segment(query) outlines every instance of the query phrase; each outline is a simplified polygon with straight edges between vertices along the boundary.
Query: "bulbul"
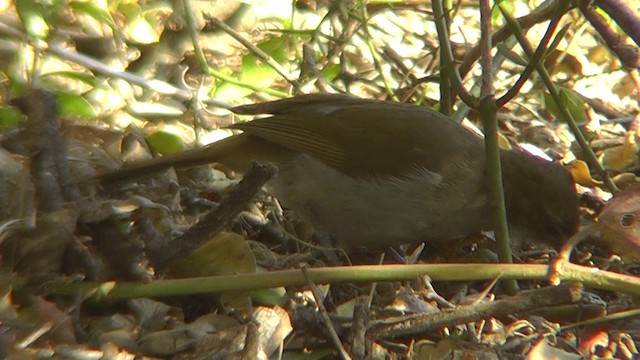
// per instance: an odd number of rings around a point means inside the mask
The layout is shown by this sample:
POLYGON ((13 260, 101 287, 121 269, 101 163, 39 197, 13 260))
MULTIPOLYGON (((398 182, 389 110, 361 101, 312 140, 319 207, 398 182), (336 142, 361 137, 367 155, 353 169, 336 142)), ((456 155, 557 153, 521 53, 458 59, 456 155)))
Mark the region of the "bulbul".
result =
MULTIPOLYGON (((484 143, 481 138, 447 117, 425 107, 394 102, 369 100, 344 95, 326 94, 311 94, 281 100, 231 108, 234 113, 271 116, 230 126, 243 132, 207 146, 133 164, 100 176, 103 183, 146 174, 173 166, 182 167, 216 162, 240 172, 247 169, 252 160, 271 162, 279 168, 279 174, 266 185, 282 202, 312 223, 318 234, 330 236, 338 245, 348 251, 361 248, 378 249, 401 244, 453 240, 492 227, 485 171, 484 143)), ((561 166, 518 150, 501 150, 501 156, 507 216, 512 237, 525 241, 543 242, 558 247, 577 230, 579 214, 574 182, 568 172, 561 166)))

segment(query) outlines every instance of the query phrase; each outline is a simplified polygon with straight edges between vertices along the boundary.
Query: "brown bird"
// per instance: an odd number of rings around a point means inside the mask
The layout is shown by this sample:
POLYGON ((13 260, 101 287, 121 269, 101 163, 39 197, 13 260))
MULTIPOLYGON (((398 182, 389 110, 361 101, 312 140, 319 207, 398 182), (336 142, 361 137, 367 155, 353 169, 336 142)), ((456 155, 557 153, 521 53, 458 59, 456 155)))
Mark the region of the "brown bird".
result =
MULTIPOLYGON (((483 140, 447 117, 424 107, 401 103, 361 99, 345 95, 313 94, 276 101, 237 107, 230 110, 239 114, 268 114, 272 116, 230 126, 244 132, 205 147, 133 164, 100 177, 103 182, 110 182, 175 166, 189 166, 217 162, 241 173, 254 160, 271 162, 279 168, 279 174, 267 184, 271 190, 286 205, 310 221, 319 234, 330 236, 341 247, 348 250, 364 247, 378 249, 400 244, 437 240, 450 240, 492 228, 485 177, 485 161, 483 140)), ((577 198, 572 178, 563 167, 517 150, 501 152, 508 222, 513 236, 523 240, 548 243, 557 247, 578 229, 577 198)))

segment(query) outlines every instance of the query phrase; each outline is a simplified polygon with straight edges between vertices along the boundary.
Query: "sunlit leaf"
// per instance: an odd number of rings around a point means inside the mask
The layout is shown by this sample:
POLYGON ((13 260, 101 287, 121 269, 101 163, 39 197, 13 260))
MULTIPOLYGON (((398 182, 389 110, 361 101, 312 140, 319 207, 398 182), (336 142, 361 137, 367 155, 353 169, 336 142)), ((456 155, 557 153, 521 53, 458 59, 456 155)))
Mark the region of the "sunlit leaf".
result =
POLYGON ((491 12, 491 20, 492 24, 497 25, 501 25, 504 23, 502 15, 498 6, 499 6, 505 11, 509 13, 513 14, 515 9, 515 1, 503 1, 499 0, 494 2, 491 12))
POLYGON ((567 167, 573 178, 576 183, 582 186, 591 187, 597 186, 601 186, 602 182, 593 179, 590 173, 589 169, 585 161, 580 160, 576 160, 567 167))
POLYGON ((96 119, 97 115, 96 111, 92 104, 80 95, 73 94, 67 93, 58 93, 57 95, 59 102, 61 106, 61 114, 64 116, 77 116, 86 119, 96 119))
POLYGON ((158 2, 146 3, 142 9, 142 15, 150 25, 154 28, 156 32, 161 32, 164 26, 164 19, 173 12, 173 7, 169 3, 161 1, 156 1, 158 2))
POLYGON ((112 28, 116 26, 113 19, 107 8, 101 7, 99 2, 79 1, 74 1, 70 2, 70 6, 77 12, 84 13, 90 16, 100 22, 112 28))
POLYGON ((129 4, 124 4, 119 7, 126 20, 124 31, 131 40, 141 44, 148 44, 156 42, 159 40, 159 35, 144 17, 143 9, 138 4, 128 3, 129 4))
POLYGON ((28 34, 36 38, 42 39, 46 38, 49 32, 49 26, 44 17, 44 12, 41 4, 34 0, 16 0, 15 4, 18 14, 21 19, 28 34))
POLYGON ((171 133, 163 131, 157 131, 147 136, 147 141, 152 149, 156 152, 163 155, 179 152, 183 150, 183 144, 182 140, 178 135, 171 133))
POLYGON ((128 23, 125 29, 126 32, 132 40, 138 43, 143 44, 149 44, 157 42, 159 39, 159 35, 151 25, 143 17, 139 17, 128 23))
POLYGON ((131 102, 128 107, 130 113, 137 116, 156 116, 172 117, 184 115, 185 109, 174 104, 164 102, 131 102))
MULTIPOLYGON (((239 78, 243 83, 249 84, 255 87, 267 87, 282 76, 271 67, 252 53, 243 56, 242 65, 242 69, 239 78)), ((257 45, 257 47, 281 64, 286 62, 286 39, 283 37, 267 40, 257 45)), ((244 97, 253 92, 253 90, 237 85, 224 82, 211 93, 217 98, 224 99, 236 99, 244 97)))
POLYGON ((225 82, 218 86, 212 91, 211 96, 220 99, 228 101, 235 99, 240 99, 245 97, 249 95, 255 91, 248 88, 225 82))
POLYGON ((322 75, 326 80, 331 82, 337 78, 342 70, 339 64, 333 64, 325 67, 322 72, 322 75))
POLYGON ((55 76, 59 76, 78 81, 84 83, 93 87, 98 86, 98 82, 94 75, 85 72, 69 71, 56 71, 43 74, 43 78, 55 76))
MULTIPOLYGON (((245 82, 250 83, 256 86, 267 86, 280 76, 270 65, 266 64, 251 52, 243 58, 241 79, 245 82)), ((283 63, 286 59, 286 52, 285 54, 286 44, 285 40, 282 36, 281 38, 275 38, 262 42, 256 46, 272 58, 279 63, 283 63)))

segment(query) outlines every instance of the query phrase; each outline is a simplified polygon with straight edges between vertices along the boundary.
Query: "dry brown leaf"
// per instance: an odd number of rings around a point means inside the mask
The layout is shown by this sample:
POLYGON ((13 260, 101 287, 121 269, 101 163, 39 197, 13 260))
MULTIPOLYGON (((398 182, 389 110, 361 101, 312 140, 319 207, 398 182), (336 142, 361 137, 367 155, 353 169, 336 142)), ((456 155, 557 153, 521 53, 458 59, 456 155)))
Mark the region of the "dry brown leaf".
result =
POLYGON ((604 150, 600 156, 599 160, 606 169, 618 171, 622 171, 636 165, 638 162, 637 154, 638 150, 638 146, 635 140, 635 132, 630 131, 625 134, 625 141, 623 145, 617 146, 604 150))
POLYGON ((588 167, 584 161, 580 160, 576 160, 567 166, 567 167, 573 178, 576 183, 582 186, 589 187, 601 186, 603 183, 592 178, 588 167))

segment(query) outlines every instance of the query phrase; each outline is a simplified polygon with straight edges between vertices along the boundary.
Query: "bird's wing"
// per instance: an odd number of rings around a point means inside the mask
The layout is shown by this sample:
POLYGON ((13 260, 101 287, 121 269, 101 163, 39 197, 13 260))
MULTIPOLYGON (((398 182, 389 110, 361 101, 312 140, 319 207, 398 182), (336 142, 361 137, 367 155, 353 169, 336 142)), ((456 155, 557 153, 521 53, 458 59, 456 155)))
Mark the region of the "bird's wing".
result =
POLYGON ((343 172, 356 177, 373 176, 404 176, 408 169, 421 169, 439 173, 453 157, 464 157, 475 151, 482 151, 482 143, 476 136, 444 116, 426 108, 407 104, 362 99, 341 95, 322 94, 305 96, 272 102, 245 106, 231 110, 246 114, 273 114, 273 116, 233 125, 232 128, 239 129, 250 135, 258 137, 296 151, 308 154, 343 172))

